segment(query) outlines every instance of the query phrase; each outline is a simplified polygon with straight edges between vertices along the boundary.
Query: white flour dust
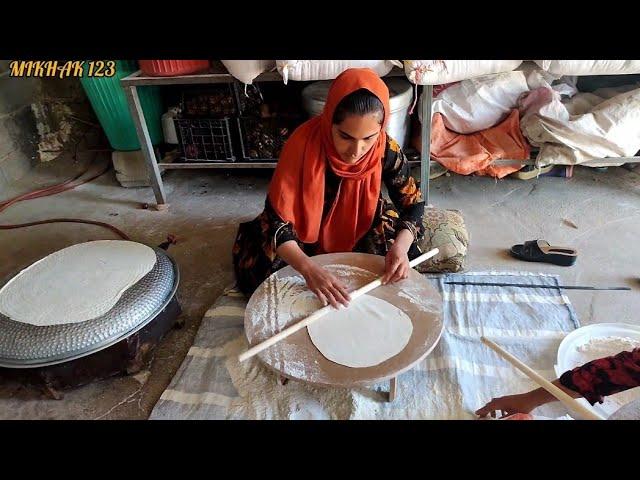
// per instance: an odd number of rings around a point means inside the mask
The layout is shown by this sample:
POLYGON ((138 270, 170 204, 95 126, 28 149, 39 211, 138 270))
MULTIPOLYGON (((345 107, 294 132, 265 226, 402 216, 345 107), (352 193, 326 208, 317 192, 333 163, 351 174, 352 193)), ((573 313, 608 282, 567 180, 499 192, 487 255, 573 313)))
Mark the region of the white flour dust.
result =
POLYGON ((575 350, 582 355, 580 357, 585 363, 596 359, 605 357, 625 351, 629 351, 640 346, 640 342, 638 340, 627 337, 612 336, 608 337, 593 338, 588 342, 580 346, 575 350))
POLYGON ((441 302, 433 298, 428 298, 424 297, 424 290, 416 287, 405 287, 397 293, 399 296, 408 300, 422 310, 422 311, 435 313, 441 308, 441 302))
MULTIPOLYGON (((570 364, 577 366, 582 365, 596 359, 602 358, 614 355, 640 347, 640 341, 628 337, 612 336, 607 337, 599 337, 593 338, 588 342, 577 347, 571 354, 569 358, 570 364)), ((609 414, 611 414, 621 407, 631 402, 640 397, 640 388, 633 388, 623 392, 605 397, 603 404, 599 405, 609 414)))
MULTIPOLYGON (((278 278, 274 275, 267 280, 261 295, 256 301, 250 317, 250 321, 259 339, 266 339, 281 331, 287 326, 300 320, 322 307, 314 293, 309 290, 303 277, 299 275, 278 278)), ((317 372, 316 365, 312 359, 301 358, 303 354, 295 345, 284 343, 279 344, 277 348, 267 349, 265 360, 276 368, 280 369, 293 377, 313 381, 317 372)), ((361 268, 345 265, 326 265, 325 268, 342 280, 350 291, 367 283, 375 278, 375 274, 361 268)))
POLYGON ((277 375, 255 358, 242 362, 238 362, 238 355, 247 348, 246 338, 242 335, 224 345, 222 349, 226 357, 225 365, 238 396, 232 398, 227 405, 227 418, 261 419, 321 420, 328 419, 337 420, 360 419, 364 420, 391 419, 428 418, 428 412, 423 413, 414 411, 424 394, 419 391, 414 375, 404 375, 399 388, 406 407, 401 408, 397 405, 398 399, 393 403, 387 403, 388 381, 369 387, 351 388, 315 387, 307 383, 293 380, 288 381, 285 385, 280 385, 277 380, 277 375))
POLYGON ((257 300, 251 313, 251 323, 262 338, 267 338, 282 330, 291 318, 290 311, 290 306, 293 299, 306 292, 311 293, 307 288, 304 279, 300 276, 293 276, 280 279, 272 276, 267 279, 264 291, 257 300))
POLYGON ((372 272, 358 267, 338 264, 331 264, 324 267, 346 284, 347 289, 351 291, 364 285, 374 280, 377 276, 372 272))
MULTIPOLYGON (((257 299, 254 309, 251 314, 251 322, 256 330, 262 337, 267 338, 280 331, 293 319, 297 320, 321 307, 320 303, 314 304, 307 299, 316 297, 306 286, 306 282, 302 276, 296 275, 277 279, 275 275, 269 278, 266 282, 263 294, 257 299)), ((346 284, 348 290, 352 290, 367 283, 375 278, 375 274, 362 268, 345 265, 326 265, 325 268, 335 275, 346 284)))
POLYGON ((232 382, 238 393, 228 406, 228 418, 265 419, 320 420, 327 419, 342 420, 351 418, 355 408, 352 392, 347 389, 313 387, 303 382, 290 381, 283 385, 278 384, 276 375, 255 358, 244 362, 238 362, 237 355, 246 349, 247 343, 243 335, 229 343, 233 345, 225 362, 226 367, 232 382))
MULTIPOLYGON (((253 327, 257 339, 266 339, 281 331, 288 326, 302 319, 322 306, 313 293, 307 288, 304 278, 298 274, 277 279, 277 274, 269 278, 259 292, 248 320, 253 327)), ((316 360, 302 357, 305 353, 292 344, 281 342, 279 347, 265 350, 264 359, 269 364, 295 378, 313 381, 320 374, 316 360)), ((340 264, 331 264, 323 266, 345 283, 350 292, 378 278, 376 274, 363 268, 340 264)), ((406 287, 398 294, 424 311, 437 312, 441 305, 432 299, 422 298, 424 293, 423 289, 406 287)), ((375 418, 375 413, 365 407, 358 418, 375 418)), ((375 400, 369 406, 374 409, 379 407, 375 400)), ((366 399, 361 399, 360 403, 367 404, 366 399)))

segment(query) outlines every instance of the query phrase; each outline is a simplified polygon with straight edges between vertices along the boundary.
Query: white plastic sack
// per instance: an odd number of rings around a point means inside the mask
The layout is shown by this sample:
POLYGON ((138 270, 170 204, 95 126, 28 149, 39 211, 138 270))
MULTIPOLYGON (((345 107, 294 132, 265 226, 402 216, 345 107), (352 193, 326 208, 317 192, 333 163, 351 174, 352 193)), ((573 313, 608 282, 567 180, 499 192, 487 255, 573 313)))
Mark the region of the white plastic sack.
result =
MULTIPOLYGON (((433 101, 433 113, 442 113, 447 128, 459 133, 468 134, 493 127, 507 116, 516 107, 518 98, 522 93, 527 92, 528 88, 524 73, 520 70, 492 75, 488 75, 462 81, 443 90, 433 101)), ((422 121, 422 112, 420 107, 419 112, 420 121, 422 121)))
POLYGON ((529 89, 533 90, 537 88, 544 87, 552 88, 560 94, 563 95, 573 96, 577 91, 577 77, 573 76, 568 76, 556 75, 546 71, 533 62, 525 61, 515 71, 522 71, 525 75, 529 89))
POLYGON ((607 75, 630 74, 640 73, 640 60, 535 60, 535 63, 539 65, 542 69, 556 75, 607 75))
POLYGON ((394 60, 276 60, 276 67, 283 77, 285 85, 289 80, 300 81, 308 81, 329 80, 334 79, 342 72, 350 68, 370 68, 376 72, 381 77, 388 74, 392 70, 394 66, 402 67, 402 62, 394 60))
POLYGON ((275 67, 275 60, 221 60, 224 65, 232 76, 246 84, 252 84, 253 80, 262 73, 270 70, 275 67))
MULTIPOLYGON (((595 159, 604 158, 634 156, 640 149, 640 88, 617 95, 596 105, 590 112, 579 115, 570 116, 563 104, 568 120, 539 114, 533 114, 523 117, 521 124, 522 131, 532 145, 539 146, 540 150, 537 160, 540 165, 557 164, 578 164, 595 159)), ((611 161, 589 162, 591 166, 612 165, 611 161)))
POLYGON ((472 78, 484 75, 506 72, 514 70, 522 63, 522 60, 405 60, 404 64, 406 77, 413 83, 420 85, 436 85, 449 83, 472 78))
POLYGON ((579 93, 573 97, 562 102, 570 116, 582 115, 592 111, 594 107, 606 100, 635 89, 640 88, 640 84, 635 84, 633 85, 626 85, 615 87, 600 88, 592 92, 583 92, 579 93))

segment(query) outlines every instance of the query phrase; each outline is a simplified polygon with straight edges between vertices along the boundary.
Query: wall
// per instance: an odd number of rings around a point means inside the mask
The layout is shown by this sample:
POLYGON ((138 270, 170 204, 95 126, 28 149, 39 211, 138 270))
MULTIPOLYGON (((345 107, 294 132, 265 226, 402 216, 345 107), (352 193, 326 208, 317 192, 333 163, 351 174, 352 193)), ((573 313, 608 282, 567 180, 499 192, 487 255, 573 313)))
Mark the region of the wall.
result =
POLYGON ((39 89, 40 80, 31 78, 12 78, 8 76, 8 60, 0 60, 0 192, 7 185, 25 175, 37 160, 36 156, 38 135, 36 126, 35 117, 31 109, 31 104, 39 89))
POLYGON ((4 186, 23 177, 35 164, 54 160, 65 150, 73 147, 87 129, 88 123, 97 123, 87 99, 77 78, 45 78, 13 78, 8 75, 9 60, 0 60, 0 193, 4 186))

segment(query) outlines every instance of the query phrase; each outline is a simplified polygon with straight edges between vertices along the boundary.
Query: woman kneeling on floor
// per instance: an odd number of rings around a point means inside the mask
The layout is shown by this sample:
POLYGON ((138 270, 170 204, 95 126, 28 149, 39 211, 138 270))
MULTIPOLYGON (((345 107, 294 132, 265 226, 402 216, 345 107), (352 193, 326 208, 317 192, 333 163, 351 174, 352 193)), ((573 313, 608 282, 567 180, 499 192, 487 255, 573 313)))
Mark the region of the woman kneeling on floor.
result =
POLYGON ((322 114, 302 124, 286 142, 274 173, 262 214, 251 222, 241 224, 233 250, 233 261, 239 288, 248 295, 270 275, 288 264, 303 275, 308 286, 324 304, 329 303, 335 307, 340 303, 347 305, 350 298, 344 283, 309 257, 317 254, 355 251, 386 256, 383 282, 394 282, 408 277, 409 261, 422 253, 416 244, 424 233, 422 222, 424 203, 406 159, 397 142, 386 134, 385 129, 390 114, 388 87, 371 69, 349 69, 336 78, 332 85, 322 114), (393 205, 381 196, 382 181, 386 186, 393 205))

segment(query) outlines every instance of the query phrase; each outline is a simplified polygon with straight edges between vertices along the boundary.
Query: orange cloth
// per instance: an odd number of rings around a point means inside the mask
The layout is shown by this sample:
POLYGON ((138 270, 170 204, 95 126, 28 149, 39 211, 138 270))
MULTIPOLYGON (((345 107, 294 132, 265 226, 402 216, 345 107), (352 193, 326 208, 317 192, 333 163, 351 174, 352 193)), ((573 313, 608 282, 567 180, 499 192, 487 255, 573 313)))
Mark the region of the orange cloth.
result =
POLYGON ((519 124, 519 111, 514 109, 505 120, 493 127, 482 131, 467 135, 454 132, 445 128, 443 116, 439 113, 434 114, 432 122, 431 143, 431 157, 453 172, 465 175, 473 173, 501 178, 521 169, 521 165, 490 165, 495 159, 509 159, 520 160, 529 158, 530 148, 521 132, 519 124))
POLYGON ((305 243, 319 243, 320 253, 350 251, 371 227, 381 188, 382 164, 381 160, 386 144, 385 126, 389 116, 389 91, 385 84, 372 69, 348 69, 337 77, 330 88, 325 106, 322 114, 309 120, 295 130, 284 146, 271 182, 268 197, 274 209, 282 219, 292 223, 299 239, 305 243), (377 141, 367 153, 356 164, 348 164, 342 161, 335 149, 331 135, 332 119, 336 107, 343 98, 361 88, 367 89, 379 98, 384 107, 384 123, 377 141), (335 200, 325 219, 322 219, 325 187, 325 171, 327 164, 342 181, 335 200))

